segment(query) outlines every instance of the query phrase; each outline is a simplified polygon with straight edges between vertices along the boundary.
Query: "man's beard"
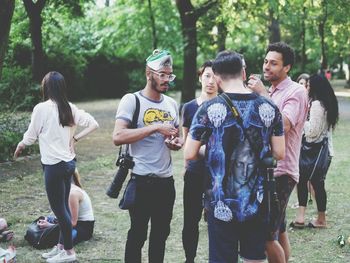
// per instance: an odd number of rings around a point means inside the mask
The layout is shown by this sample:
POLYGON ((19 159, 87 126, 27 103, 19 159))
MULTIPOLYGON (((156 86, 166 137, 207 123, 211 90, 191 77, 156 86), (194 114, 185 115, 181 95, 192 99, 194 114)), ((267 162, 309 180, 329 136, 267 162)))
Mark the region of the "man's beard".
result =
MULTIPOLYGON (((166 93, 167 89, 166 90, 162 90, 158 89, 158 85, 153 76, 152 75, 151 82, 151 88, 155 91, 162 94, 166 93)), ((160 85, 161 86, 164 84, 160 85)))

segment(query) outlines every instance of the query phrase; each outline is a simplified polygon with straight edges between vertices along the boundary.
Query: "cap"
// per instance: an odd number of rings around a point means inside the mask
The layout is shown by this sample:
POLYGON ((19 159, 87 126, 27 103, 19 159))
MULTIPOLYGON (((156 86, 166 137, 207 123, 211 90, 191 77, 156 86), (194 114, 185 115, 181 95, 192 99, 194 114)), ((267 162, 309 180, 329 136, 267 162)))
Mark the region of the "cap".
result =
POLYGON ((172 67, 173 61, 170 52, 167 50, 163 50, 155 49, 152 53, 146 60, 146 65, 152 69, 157 71, 162 68, 165 67, 172 67))

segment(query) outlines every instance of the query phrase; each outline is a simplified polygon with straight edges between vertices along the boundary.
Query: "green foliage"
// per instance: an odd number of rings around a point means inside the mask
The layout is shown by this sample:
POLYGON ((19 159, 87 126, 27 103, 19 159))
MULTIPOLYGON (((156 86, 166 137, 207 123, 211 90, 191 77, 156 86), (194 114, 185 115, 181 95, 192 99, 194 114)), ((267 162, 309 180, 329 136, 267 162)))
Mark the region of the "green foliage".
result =
POLYGON ((85 58, 75 54, 71 54, 68 49, 57 49, 53 48, 47 57, 47 71, 57 71, 61 73, 65 78, 67 85, 67 94, 70 99, 76 99, 83 98, 87 96, 87 92, 84 87, 83 71, 85 68, 85 58))
POLYGON ((39 85, 34 84, 31 79, 31 73, 29 68, 23 68, 16 66, 9 68, 4 68, 3 73, 2 80, 0 84, 0 103, 2 106, 2 110, 8 109, 9 110, 31 110, 36 103, 40 100, 40 89, 39 85))
MULTIPOLYGON (((22 139, 23 134, 26 130, 28 126, 30 118, 28 114, 17 114, 6 112, 2 112, 0 115, 0 162, 12 160, 12 157, 17 145, 22 139)), ((38 152, 38 147, 35 145, 31 147, 26 147, 23 153, 25 155, 31 154, 37 152, 38 152)))
MULTIPOLYGON (((144 67, 145 59, 152 51, 152 34, 150 14, 147 1, 134 1, 130 0, 112 1, 109 7, 97 7, 94 1, 78 1, 56 0, 47 2, 42 14, 43 22, 42 26, 43 46, 46 55, 45 70, 59 70, 67 79, 69 98, 74 100, 95 97, 120 97, 126 92, 137 90, 145 85, 144 67)), ((301 59, 302 45, 301 36, 301 24, 305 23, 306 32, 305 36, 307 61, 304 69, 310 73, 315 73, 320 68, 321 50, 318 26, 324 14, 323 5, 327 5, 328 15, 325 30, 326 50, 330 68, 339 68, 339 63, 350 63, 350 35, 349 5, 347 0, 295 0, 291 1, 281 0, 264 1, 260 0, 219 0, 217 5, 200 17, 197 23, 197 33, 198 49, 197 64, 199 65, 205 60, 214 58, 218 50, 219 31, 217 26, 224 24, 227 29, 226 48, 243 53, 247 64, 247 74, 262 72, 262 63, 269 37, 270 11, 279 22, 282 40, 290 44, 296 50, 296 63, 290 75, 294 78, 302 71, 301 59)), ((27 105, 36 101, 31 98, 38 88, 30 79, 31 74, 30 70, 32 51, 28 19, 22 2, 18 0, 12 22, 8 50, 4 65, 5 77, 0 83, 1 102, 10 97, 17 101, 4 103, 5 108, 12 109, 16 108, 27 109, 34 105, 27 105), (21 90, 27 99, 22 107, 23 99, 17 95, 17 90, 21 90), (10 90, 15 86, 15 92, 10 90)), ((174 0, 151 0, 158 44, 158 48, 166 48, 172 52, 174 60, 174 72, 177 76, 175 89, 181 89, 183 69, 183 45, 179 15, 174 0)), ((200 6, 206 0, 192 0, 193 6, 200 6)), ((338 77, 343 77, 341 71, 338 77)))

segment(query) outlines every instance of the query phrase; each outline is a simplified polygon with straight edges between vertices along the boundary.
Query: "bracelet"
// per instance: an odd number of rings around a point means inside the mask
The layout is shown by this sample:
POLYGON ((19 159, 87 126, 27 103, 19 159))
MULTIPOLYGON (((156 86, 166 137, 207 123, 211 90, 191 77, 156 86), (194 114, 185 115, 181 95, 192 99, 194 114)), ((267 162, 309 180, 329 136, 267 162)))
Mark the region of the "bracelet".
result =
POLYGON ((76 142, 78 142, 78 140, 74 137, 76 136, 73 136, 73 140, 76 142))

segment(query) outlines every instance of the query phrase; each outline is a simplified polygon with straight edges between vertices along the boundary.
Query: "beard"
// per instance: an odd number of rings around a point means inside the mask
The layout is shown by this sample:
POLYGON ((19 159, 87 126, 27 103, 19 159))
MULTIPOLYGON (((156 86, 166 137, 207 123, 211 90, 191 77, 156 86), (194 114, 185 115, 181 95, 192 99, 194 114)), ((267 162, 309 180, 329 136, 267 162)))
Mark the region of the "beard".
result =
POLYGON ((170 84, 164 84, 166 83, 160 84, 158 84, 152 75, 151 80, 151 88, 155 91, 162 94, 166 93, 167 89, 168 91, 169 85, 170 84), (167 86, 167 88, 163 90, 163 89, 160 88, 163 86, 167 86))

